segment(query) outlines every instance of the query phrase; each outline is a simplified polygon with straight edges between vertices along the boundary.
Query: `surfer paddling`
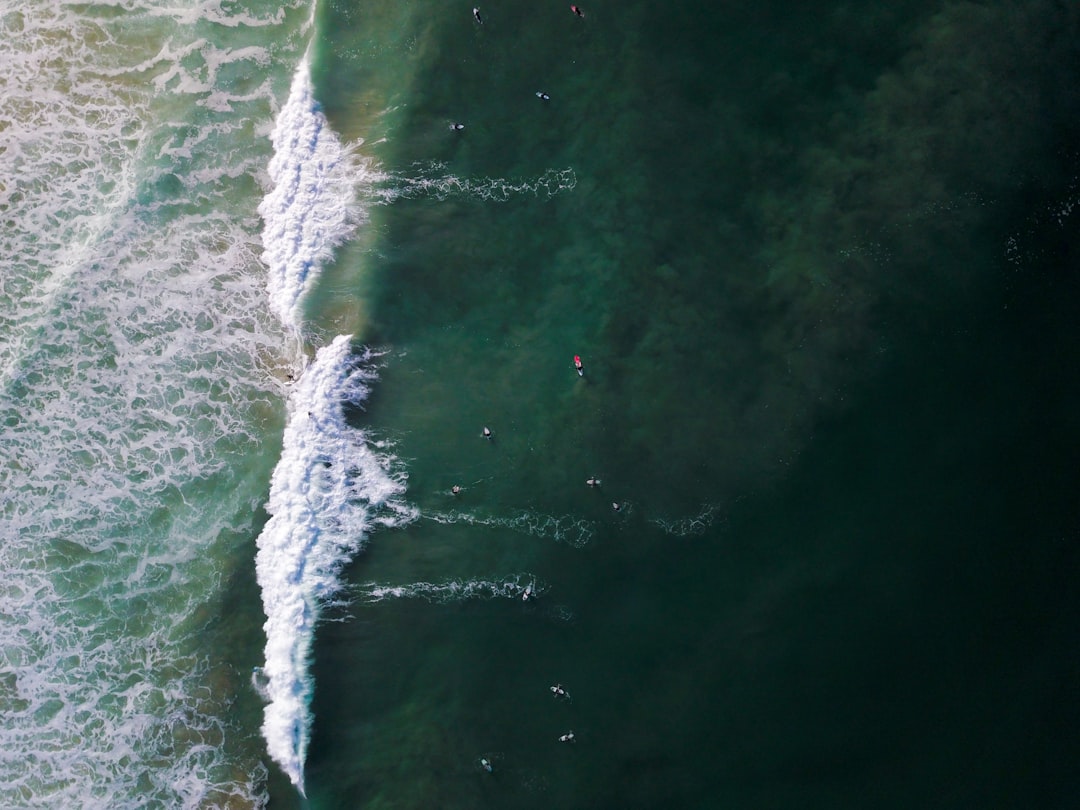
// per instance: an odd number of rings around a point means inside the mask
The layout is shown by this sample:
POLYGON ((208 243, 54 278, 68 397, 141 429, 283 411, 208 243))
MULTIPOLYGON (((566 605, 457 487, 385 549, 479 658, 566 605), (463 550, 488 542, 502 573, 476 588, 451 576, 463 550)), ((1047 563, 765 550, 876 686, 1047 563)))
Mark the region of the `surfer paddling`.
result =
POLYGON ((533 586, 531 582, 525 589, 522 595, 522 601, 526 602, 530 601, 533 597, 533 586))
POLYGON ((581 359, 580 355, 574 355, 573 360, 574 366, 580 378, 584 376, 584 370, 583 363, 581 359))
POLYGON ((575 737, 574 732, 571 730, 564 734, 559 737, 559 741, 564 742, 575 742, 575 737))
POLYGON ((486 772, 491 773, 493 772, 493 767, 490 761, 486 758, 480 758, 480 765, 486 772))
POLYGON ((601 479, 595 476, 587 479, 585 483, 590 487, 601 487, 601 479))
POLYGON ((560 698, 569 699, 569 695, 566 691, 561 684, 557 684, 550 687, 549 686, 550 690, 555 697, 560 698))
POLYGON ((571 10, 577 17, 582 18, 585 16, 583 10, 577 5, 571 5, 570 8, 571 10))
POLYGON ((474 18, 478 24, 483 24, 483 20, 477 7, 472 8, 472 13, 474 18))
POLYGON ((486 439, 491 440, 493 437, 492 431, 485 425, 482 430, 482 436, 486 439))

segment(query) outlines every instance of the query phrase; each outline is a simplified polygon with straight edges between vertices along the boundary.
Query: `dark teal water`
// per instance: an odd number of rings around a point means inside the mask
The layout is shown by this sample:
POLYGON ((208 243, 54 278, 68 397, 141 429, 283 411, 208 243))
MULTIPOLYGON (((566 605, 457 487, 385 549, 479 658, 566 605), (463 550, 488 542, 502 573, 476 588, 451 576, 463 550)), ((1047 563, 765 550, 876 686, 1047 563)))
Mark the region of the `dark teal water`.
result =
MULTIPOLYGON (((425 516, 405 529, 378 534, 348 573, 355 602, 332 613, 316 645, 315 735, 307 771, 311 807, 1067 807, 1077 794, 1078 551, 1076 326, 1077 12, 1055 3, 754 5, 590 3, 581 21, 563 3, 482 5, 483 27, 463 5, 332 3, 321 10, 316 82, 330 119, 406 191, 409 178, 455 176, 446 194, 416 195, 373 207, 365 241, 339 257, 361 277, 368 340, 390 350, 363 418, 409 463, 409 495, 425 516), (514 575, 537 578, 540 599, 365 599, 370 585, 496 581, 514 575), (484 193, 570 170, 575 187, 556 193, 484 193), (574 700, 555 702, 547 687, 561 681, 574 700), (582 354, 587 377, 574 375, 572 355, 582 354)), ((293 806, 283 785, 274 805, 293 806)))

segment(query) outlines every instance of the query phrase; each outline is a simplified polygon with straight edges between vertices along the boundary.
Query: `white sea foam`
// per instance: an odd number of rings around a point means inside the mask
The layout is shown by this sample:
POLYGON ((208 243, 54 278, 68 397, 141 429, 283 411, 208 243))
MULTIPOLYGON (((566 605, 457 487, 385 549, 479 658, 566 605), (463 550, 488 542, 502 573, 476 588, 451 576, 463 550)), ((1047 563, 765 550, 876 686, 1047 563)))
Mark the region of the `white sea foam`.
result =
POLYGON ((658 526, 667 533, 677 537, 700 536, 712 527, 718 516, 718 506, 711 504, 705 504, 697 515, 677 518, 653 518, 649 521, 658 526))
POLYGON ((305 58, 295 72, 288 100, 279 115, 272 135, 274 154, 269 166, 272 188, 258 209, 264 219, 264 259, 269 269, 268 287, 271 309, 283 323, 298 332, 302 322, 302 301, 315 283, 320 267, 350 235, 356 226, 360 210, 355 204, 356 163, 351 160, 351 152, 334 133, 313 95, 309 65, 305 58))
POLYGON ((584 547, 594 538, 596 526, 593 521, 572 515, 556 516, 525 510, 510 516, 485 515, 454 510, 443 512, 425 512, 422 516, 437 523, 450 524, 458 523, 507 529, 528 536, 547 539, 576 547, 584 547))
MULTIPOLYGON (((101 5, 0 0, 0 246, 5 262, 0 284, 0 716, 0 807, 261 807, 267 799, 259 738, 234 718, 231 701, 244 680, 207 649, 206 621, 224 591, 223 574, 250 526, 259 497, 258 449, 281 415, 282 329, 266 310, 252 179, 263 173, 270 151, 252 144, 252 122, 270 121, 275 107, 267 37, 287 55, 294 31, 233 29, 212 48, 199 44, 206 32, 199 12, 182 21, 158 18, 154 2, 125 1, 123 14, 103 13, 101 5), (235 92, 236 75, 249 70, 262 79, 235 92)), ((281 21, 276 8, 266 25, 281 21)))
POLYGON ((520 601, 528 588, 530 598, 541 598, 550 588, 532 574, 517 574, 496 579, 482 579, 452 580, 437 583, 419 582, 400 585, 369 583, 357 588, 357 595, 362 602, 373 603, 396 599, 417 599, 440 604, 474 600, 505 599, 520 601))
POLYGON ((363 431, 347 423, 345 406, 362 401, 375 374, 371 355, 353 356, 348 336, 341 336, 320 351, 292 390, 281 458, 274 472, 267 511, 272 515, 259 537, 256 570, 267 618, 264 676, 270 702, 266 707, 263 731, 270 754, 302 793, 304 789, 303 771, 310 734, 310 703, 313 687, 307 667, 321 602, 339 590, 338 570, 360 548, 373 527, 399 525, 416 517, 402 499, 405 486, 405 472, 394 469, 394 458, 387 447, 373 443, 363 431))
POLYGON ((574 189, 577 183, 576 173, 570 168, 546 170, 542 175, 531 178, 500 178, 496 177, 462 178, 448 172, 444 163, 417 163, 412 173, 372 173, 367 183, 359 190, 367 204, 388 204, 404 199, 427 197, 440 201, 463 196, 491 202, 504 202, 523 196, 549 198, 574 189))
POLYGON ((576 618, 573 611, 568 605, 548 603, 547 597, 551 588, 548 584, 531 574, 523 573, 488 579, 455 579, 442 582, 416 582, 398 585, 374 583, 369 583, 356 587, 352 592, 356 600, 366 604, 376 604, 394 600, 416 599, 439 605, 445 605, 473 601, 506 600, 528 608, 530 612, 539 617, 555 622, 571 622, 576 618))

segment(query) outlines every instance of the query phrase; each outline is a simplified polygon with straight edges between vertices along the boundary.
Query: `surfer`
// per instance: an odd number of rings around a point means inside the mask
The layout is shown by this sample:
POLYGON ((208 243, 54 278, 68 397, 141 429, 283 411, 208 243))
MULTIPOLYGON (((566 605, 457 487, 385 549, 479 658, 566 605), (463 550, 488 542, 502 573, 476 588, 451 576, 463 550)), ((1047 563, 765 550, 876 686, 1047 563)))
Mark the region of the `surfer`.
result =
POLYGON ((587 486, 592 487, 599 487, 601 484, 601 479, 594 476, 586 480, 587 486))
POLYGON ((584 372, 583 363, 579 355, 575 355, 573 359, 575 369, 576 369, 579 376, 584 377, 584 372))
POLYGON ((485 425, 482 430, 482 434, 484 438, 490 440, 493 436, 492 431, 485 425))
POLYGON ((614 512, 620 512, 622 507, 621 506, 618 502, 612 502, 612 507, 614 512))
POLYGON ((450 129, 456 131, 460 131, 465 129, 465 125, 461 123, 450 123, 450 129))
POLYGON ((546 93, 541 91, 536 91, 535 95, 542 100, 546 101, 550 100, 550 96, 546 93))
POLYGON ((573 13, 580 18, 582 18, 585 16, 583 10, 579 6, 575 5, 571 5, 570 8, 573 13))
POLYGON ((456 496, 460 494, 462 488, 458 485, 453 485, 451 489, 452 494, 456 496))
POLYGON ((480 763, 484 770, 489 773, 493 773, 493 767, 490 761, 486 758, 481 758, 480 763))
POLYGON ((562 686, 561 684, 557 684, 550 687, 550 691, 557 697, 568 697, 568 694, 562 686))
POLYGON ((575 742, 575 737, 574 732, 571 730, 564 734, 559 737, 559 741, 564 742, 575 742))
POLYGON ((483 18, 482 20, 478 7, 473 7, 472 11, 474 18, 478 24, 483 24, 483 18))
POLYGON ((533 585, 530 583, 525 589, 522 595, 522 601, 527 602, 532 598, 533 592, 533 585))

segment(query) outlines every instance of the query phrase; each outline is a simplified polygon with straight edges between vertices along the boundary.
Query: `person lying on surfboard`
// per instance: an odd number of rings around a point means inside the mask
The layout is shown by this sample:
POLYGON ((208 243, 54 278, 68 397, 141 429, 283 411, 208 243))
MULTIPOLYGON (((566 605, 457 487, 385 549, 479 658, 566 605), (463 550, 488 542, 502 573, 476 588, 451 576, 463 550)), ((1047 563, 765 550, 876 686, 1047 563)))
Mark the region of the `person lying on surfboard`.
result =
POLYGON ((579 376, 583 376, 584 374, 583 363, 579 355, 575 355, 573 359, 575 368, 579 376))

